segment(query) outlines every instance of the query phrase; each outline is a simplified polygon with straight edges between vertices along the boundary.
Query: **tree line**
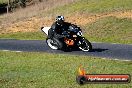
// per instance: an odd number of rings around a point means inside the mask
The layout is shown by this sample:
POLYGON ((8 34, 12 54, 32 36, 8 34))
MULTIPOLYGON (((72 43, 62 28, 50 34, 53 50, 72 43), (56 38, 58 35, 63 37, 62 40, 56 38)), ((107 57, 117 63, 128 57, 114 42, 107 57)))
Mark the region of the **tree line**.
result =
POLYGON ((29 5, 31 5, 37 2, 42 2, 44 0, 8 0, 8 2, 6 3, 1 4, 0 7, 0 11, 3 12, 1 11, 6 10, 7 14, 8 12, 12 12, 17 8, 24 8, 29 5))

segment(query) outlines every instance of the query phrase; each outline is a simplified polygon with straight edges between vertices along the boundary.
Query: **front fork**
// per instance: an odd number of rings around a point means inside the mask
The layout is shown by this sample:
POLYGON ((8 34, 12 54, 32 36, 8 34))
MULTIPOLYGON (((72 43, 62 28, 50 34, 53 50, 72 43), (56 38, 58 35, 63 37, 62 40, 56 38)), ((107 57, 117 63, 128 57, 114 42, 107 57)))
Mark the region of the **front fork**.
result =
POLYGON ((84 41, 82 40, 86 39, 84 37, 80 37, 77 42, 77 45, 80 46, 84 41))

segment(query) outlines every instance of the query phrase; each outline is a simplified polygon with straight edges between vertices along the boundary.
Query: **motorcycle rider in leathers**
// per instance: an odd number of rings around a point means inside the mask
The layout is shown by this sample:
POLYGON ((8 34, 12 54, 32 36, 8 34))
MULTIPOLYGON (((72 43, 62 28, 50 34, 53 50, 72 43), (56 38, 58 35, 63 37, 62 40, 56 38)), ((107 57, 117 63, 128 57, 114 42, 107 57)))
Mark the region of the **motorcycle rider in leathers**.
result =
POLYGON ((60 43, 59 48, 61 48, 65 46, 61 43, 63 43, 62 38, 66 36, 61 34, 63 33, 61 32, 66 31, 67 31, 69 27, 70 26, 74 24, 69 23, 64 21, 64 16, 58 16, 57 15, 56 20, 52 25, 48 32, 48 38, 50 38, 54 40, 59 42, 60 43))

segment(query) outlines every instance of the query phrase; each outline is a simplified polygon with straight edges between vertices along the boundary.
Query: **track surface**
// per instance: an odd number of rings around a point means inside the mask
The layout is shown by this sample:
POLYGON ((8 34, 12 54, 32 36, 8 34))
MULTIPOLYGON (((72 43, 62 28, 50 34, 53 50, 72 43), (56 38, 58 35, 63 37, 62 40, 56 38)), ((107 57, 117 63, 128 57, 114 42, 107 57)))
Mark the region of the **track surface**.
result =
POLYGON ((114 44, 100 43, 92 43, 93 47, 93 50, 90 52, 75 51, 69 52, 65 52, 58 50, 53 50, 48 47, 45 41, 39 40, 21 40, 5 39, 0 39, 0 50, 4 50, 19 51, 34 52, 41 52, 56 53, 70 54, 85 55, 93 56, 102 57, 114 59, 127 60, 132 60, 132 45, 114 44))

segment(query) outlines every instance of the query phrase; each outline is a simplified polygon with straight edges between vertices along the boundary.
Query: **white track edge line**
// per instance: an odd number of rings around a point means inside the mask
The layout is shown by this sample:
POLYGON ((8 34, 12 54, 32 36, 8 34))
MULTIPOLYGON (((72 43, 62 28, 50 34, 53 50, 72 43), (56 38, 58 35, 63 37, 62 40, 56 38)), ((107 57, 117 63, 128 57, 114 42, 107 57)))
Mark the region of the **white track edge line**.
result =
POLYGON ((101 42, 97 42, 94 41, 90 43, 101 43, 110 44, 117 45, 115 44, 127 45, 132 45, 132 44, 127 44, 117 43, 113 43, 101 42))
POLYGON ((2 50, 0 51, 5 51, 5 52, 9 51, 14 52, 24 52, 22 51, 18 51, 6 50, 2 50))
MULTIPOLYGON (((100 59, 109 60, 115 60, 120 61, 124 61, 129 62, 127 61, 132 61, 132 60, 123 60, 117 59, 105 58, 106 57, 100 59)), ((5 51, 17 52, 24 52, 22 51, 16 51, 6 50, 2 50, 0 51, 4 51, 7 52, 5 51)))

